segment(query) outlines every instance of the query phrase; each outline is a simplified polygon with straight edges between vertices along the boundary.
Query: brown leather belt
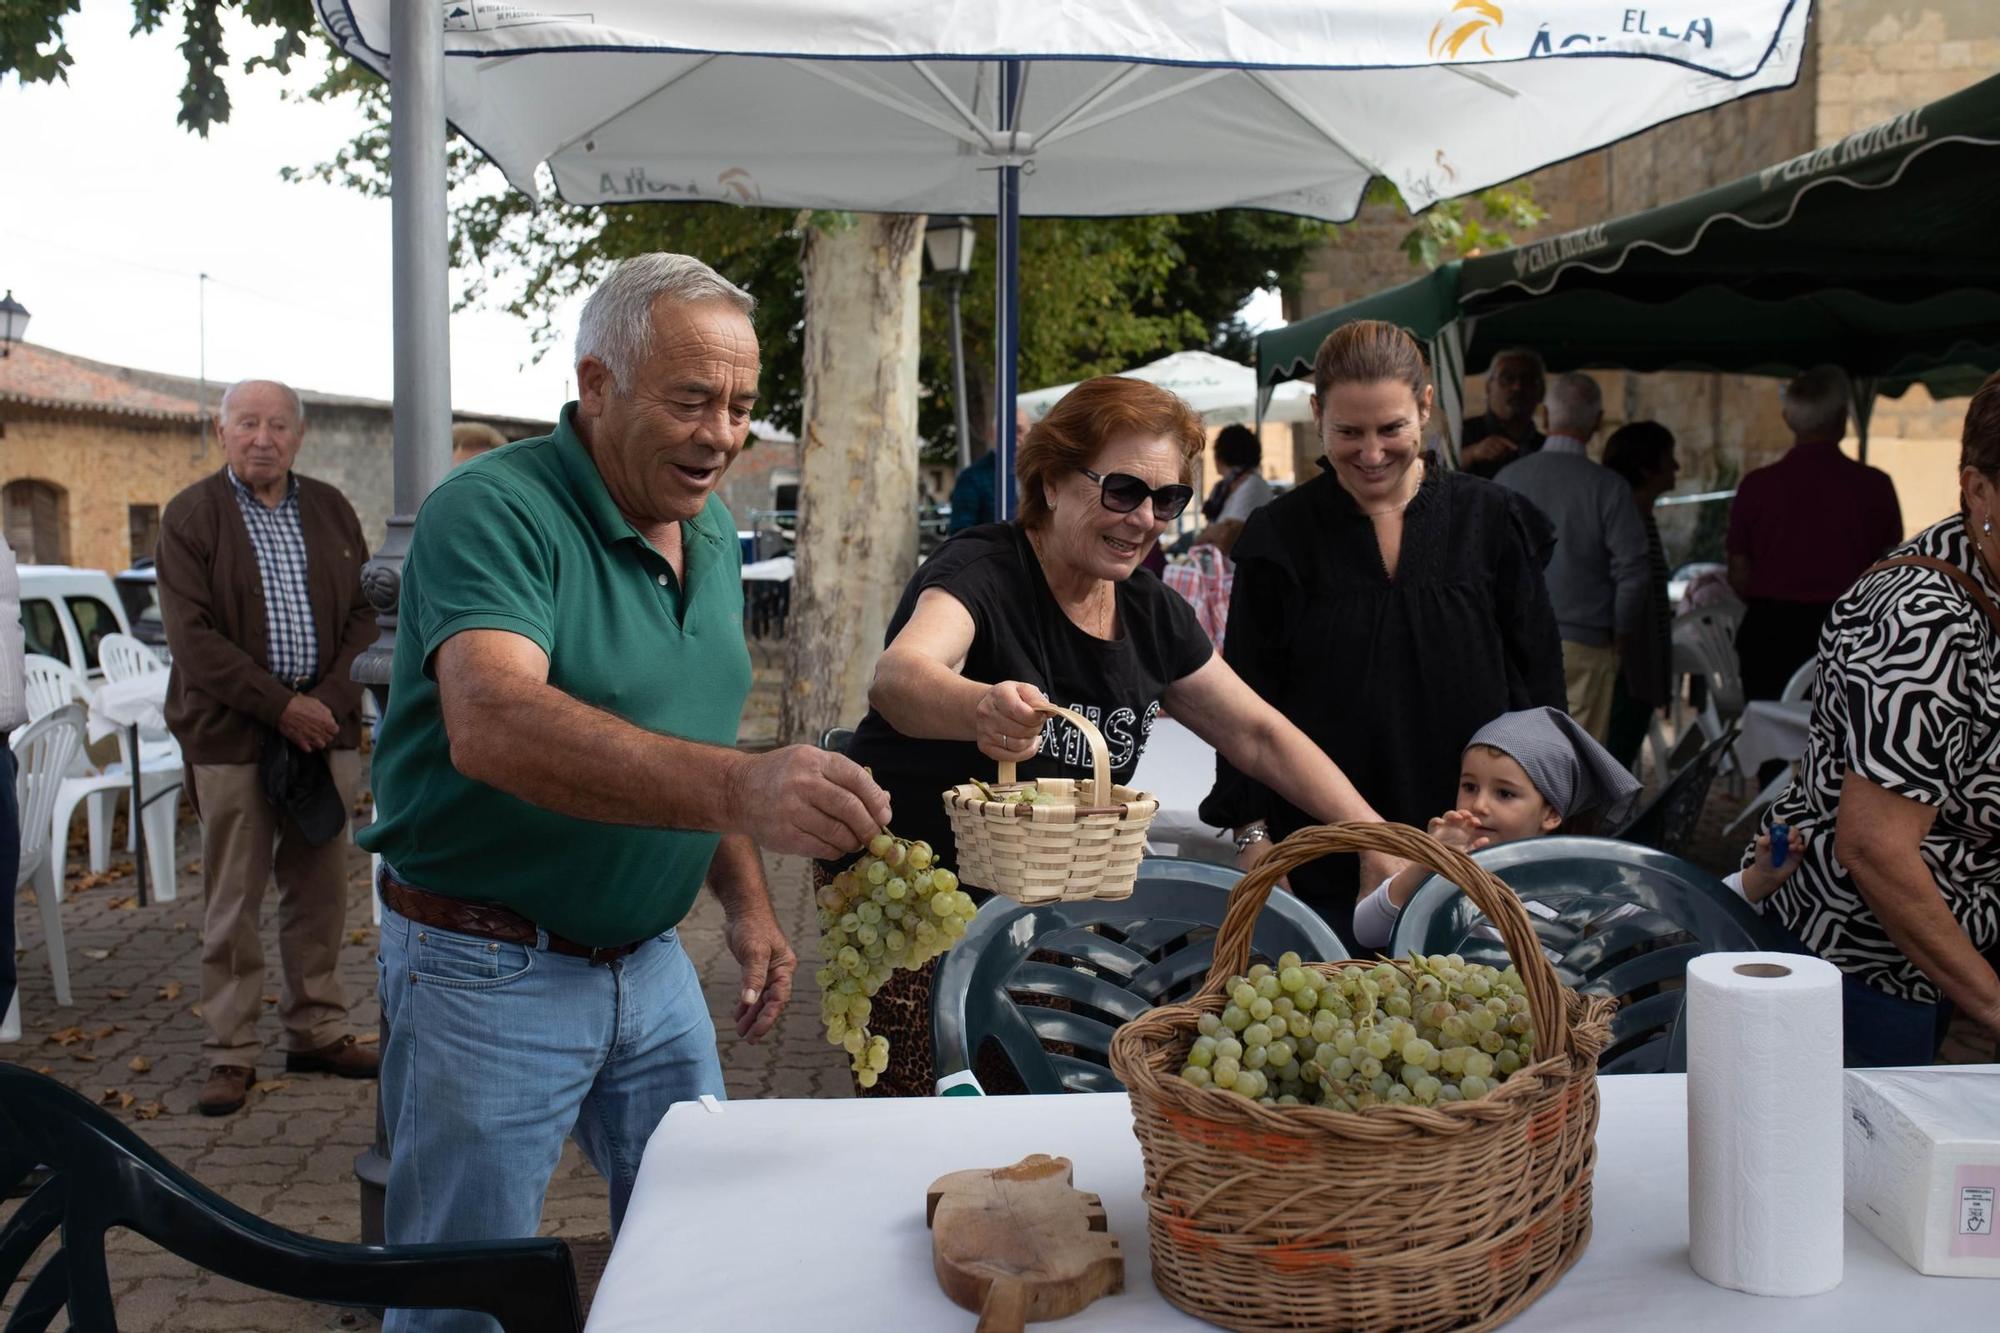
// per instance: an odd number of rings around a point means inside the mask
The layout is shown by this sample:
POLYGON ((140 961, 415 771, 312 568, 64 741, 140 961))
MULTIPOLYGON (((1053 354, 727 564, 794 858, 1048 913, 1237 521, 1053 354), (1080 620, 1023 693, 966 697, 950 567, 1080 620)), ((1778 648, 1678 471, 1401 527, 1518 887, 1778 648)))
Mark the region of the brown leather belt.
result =
POLYGON ((540 929, 529 919, 503 906, 435 894, 398 880, 384 862, 377 885, 384 904, 411 922, 495 941, 533 946, 546 934, 546 947, 552 952, 585 959, 593 964, 606 964, 634 953, 646 940, 610 947, 591 947, 540 929))

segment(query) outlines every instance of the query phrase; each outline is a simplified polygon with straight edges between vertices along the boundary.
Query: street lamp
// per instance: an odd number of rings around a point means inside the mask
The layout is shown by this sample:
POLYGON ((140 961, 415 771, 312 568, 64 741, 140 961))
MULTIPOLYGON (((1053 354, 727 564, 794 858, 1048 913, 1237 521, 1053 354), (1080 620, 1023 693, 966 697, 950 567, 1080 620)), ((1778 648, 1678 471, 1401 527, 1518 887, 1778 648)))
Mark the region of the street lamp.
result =
POLYGON ((24 340, 31 313, 13 298, 11 289, 7 289, 4 299, 0 299, 0 359, 8 356, 14 343, 24 340))
POLYGON ((927 226, 924 244, 934 274, 946 280, 949 300, 950 336, 952 352, 958 465, 961 470, 970 464, 970 439, 963 352, 960 295, 964 280, 971 270, 975 240, 975 230, 969 218, 961 216, 953 218, 932 218, 927 226))

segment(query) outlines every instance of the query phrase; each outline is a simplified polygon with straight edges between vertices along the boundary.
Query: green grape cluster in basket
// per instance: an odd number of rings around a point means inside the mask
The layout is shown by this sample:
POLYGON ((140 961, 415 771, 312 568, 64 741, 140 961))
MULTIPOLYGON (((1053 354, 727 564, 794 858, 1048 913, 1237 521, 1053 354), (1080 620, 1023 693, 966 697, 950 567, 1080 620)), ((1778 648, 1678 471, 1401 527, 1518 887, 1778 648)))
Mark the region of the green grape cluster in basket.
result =
POLYGON ((1001 790, 974 778, 972 783, 986 799, 1004 804, 1015 804, 1040 806, 1058 804, 1058 799, 1053 793, 1045 792, 1036 784, 1031 782, 1001 790))
POLYGON ((815 975, 822 992, 822 1018, 830 1042, 847 1050, 860 1086, 871 1087, 888 1065, 888 1038, 867 1030, 872 998, 896 968, 919 968, 962 936, 977 907, 951 870, 934 864, 933 849, 925 842, 900 839, 884 831, 873 838, 862 856, 817 892, 822 964, 815 975))
POLYGON ((1528 996, 1517 970, 1468 963, 1458 955, 1412 955, 1404 961, 1346 965, 1331 977, 1304 967, 1296 953, 1285 953, 1275 969, 1260 963, 1225 987, 1228 1003, 1220 1013, 1204 1013, 1180 1075, 1185 1081, 1276 1105, 1311 1105, 1355 1111, 1378 1105, 1433 1105, 1483 1097, 1513 1072, 1534 1059, 1534 1040, 1528 996))

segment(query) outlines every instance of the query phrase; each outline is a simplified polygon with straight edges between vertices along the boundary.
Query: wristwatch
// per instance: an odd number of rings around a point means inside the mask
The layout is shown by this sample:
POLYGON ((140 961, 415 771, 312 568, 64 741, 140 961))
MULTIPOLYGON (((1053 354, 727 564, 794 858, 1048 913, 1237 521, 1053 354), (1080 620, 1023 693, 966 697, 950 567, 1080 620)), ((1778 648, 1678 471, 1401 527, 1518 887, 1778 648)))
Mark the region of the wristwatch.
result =
POLYGON ((1233 838, 1236 851, 1241 852, 1254 843, 1271 840, 1268 829, 1262 822, 1247 827, 1233 838))

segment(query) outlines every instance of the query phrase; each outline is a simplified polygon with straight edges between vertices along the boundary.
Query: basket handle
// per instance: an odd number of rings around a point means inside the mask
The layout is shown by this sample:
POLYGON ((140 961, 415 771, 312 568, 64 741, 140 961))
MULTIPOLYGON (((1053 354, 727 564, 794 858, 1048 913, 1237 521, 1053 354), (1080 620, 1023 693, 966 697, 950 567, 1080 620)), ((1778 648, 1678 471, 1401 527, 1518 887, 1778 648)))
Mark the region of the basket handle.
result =
POLYGON ((1292 869, 1327 854, 1377 850, 1424 865, 1457 885, 1498 930, 1528 992, 1539 1057, 1571 1052, 1561 985, 1515 892, 1466 856, 1416 829, 1402 824, 1351 822, 1303 827, 1277 843, 1233 889, 1215 940, 1214 962, 1199 995, 1220 995, 1229 978, 1242 973, 1247 967, 1255 922, 1277 881, 1292 869))
MULTIPOLYGON (((1088 743, 1092 758, 1092 797, 1088 804, 1099 807, 1110 805, 1111 771, 1106 743, 1098 728, 1078 712, 1047 702, 1034 704, 1035 712, 1064 718, 1077 727, 1088 743)), ((1016 764, 1012 761, 999 761, 998 781, 1001 786, 1016 783, 1016 764)))

